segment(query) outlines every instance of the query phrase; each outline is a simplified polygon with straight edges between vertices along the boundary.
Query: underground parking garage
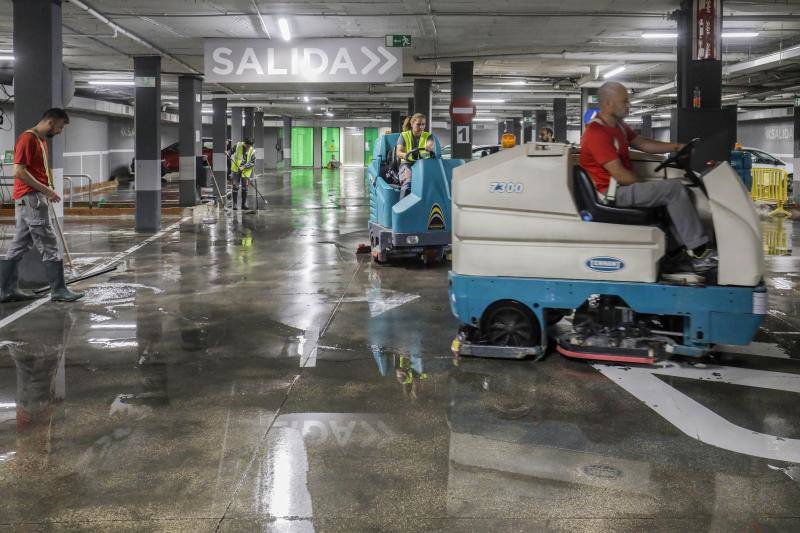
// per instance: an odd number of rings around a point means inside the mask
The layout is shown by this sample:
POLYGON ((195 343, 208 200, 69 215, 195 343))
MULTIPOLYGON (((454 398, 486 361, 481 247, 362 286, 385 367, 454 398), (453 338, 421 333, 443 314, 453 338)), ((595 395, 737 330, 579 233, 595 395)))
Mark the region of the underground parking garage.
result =
POLYGON ((0 0, 0 505, 0 528, 12 531, 797 531, 800 527, 800 416, 794 407, 800 392, 800 279, 794 246, 800 188, 793 173, 800 149, 800 2, 714 0, 546 2, 266 2, 262 0, 0 0))

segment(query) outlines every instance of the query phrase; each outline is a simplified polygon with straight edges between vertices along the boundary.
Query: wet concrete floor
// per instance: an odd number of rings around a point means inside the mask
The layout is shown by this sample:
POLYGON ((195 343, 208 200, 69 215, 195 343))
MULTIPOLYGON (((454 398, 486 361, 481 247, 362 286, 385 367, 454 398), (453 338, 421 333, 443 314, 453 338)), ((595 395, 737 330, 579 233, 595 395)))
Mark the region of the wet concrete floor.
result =
MULTIPOLYGON (((730 349, 698 366, 676 363, 652 370, 572 362, 554 354, 542 361, 453 360, 449 348, 457 326, 447 304, 447 266, 427 268, 412 262, 388 268, 354 256, 355 245, 366 240, 367 203, 362 169, 269 175, 266 192, 270 207, 257 215, 219 216, 216 225, 204 224, 202 212, 184 220, 164 220, 168 231, 123 258, 117 271, 82 283, 88 297, 76 304, 4 305, 0 309, 0 528, 10 531, 647 531, 798 531, 800 525, 800 327, 797 224, 765 221, 770 311, 754 345, 730 349)), ((132 231, 130 222, 67 222, 66 231, 81 270, 106 261, 148 239, 132 231)))

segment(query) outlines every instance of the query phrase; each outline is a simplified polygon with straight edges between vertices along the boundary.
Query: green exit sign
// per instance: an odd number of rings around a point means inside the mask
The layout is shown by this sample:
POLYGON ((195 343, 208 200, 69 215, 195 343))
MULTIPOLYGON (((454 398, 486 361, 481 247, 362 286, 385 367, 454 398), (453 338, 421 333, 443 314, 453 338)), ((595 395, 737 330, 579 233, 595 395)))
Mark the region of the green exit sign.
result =
POLYGON ((5 150, 4 153, 3 157, 3 161, 4 165, 13 164, 13 158, 14 154, 13 150, 5 150))
POLYGON ((386 46, 391 47, 411 47, 412 43, 412 39, 411 35, 386 35, 386 46))

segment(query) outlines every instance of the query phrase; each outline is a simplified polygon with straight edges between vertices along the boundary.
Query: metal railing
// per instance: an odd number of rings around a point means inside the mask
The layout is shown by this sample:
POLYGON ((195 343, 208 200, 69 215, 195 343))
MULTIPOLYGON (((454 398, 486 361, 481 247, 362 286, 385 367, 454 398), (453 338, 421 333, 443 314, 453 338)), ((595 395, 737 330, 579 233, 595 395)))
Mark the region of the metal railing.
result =
POLYGON ((752 168, 752 183, 751 196, 753 200, 773 203, 777 206, 768 216, 789 216, 789 212, 784 207, 788 199, 788 174, 786 170, 770 168, 752 168))
POLYGON ((69 183, 69 207, 72 208, 73 206, 73 199, 74 199, 72 178, 76 178, 85 179, 88 181, 89 185, 88 193, 89 197, 89 206, 92 207, 92 195, 93 179, 90 175, 86 174, 64 174, 63 179, 69 183))

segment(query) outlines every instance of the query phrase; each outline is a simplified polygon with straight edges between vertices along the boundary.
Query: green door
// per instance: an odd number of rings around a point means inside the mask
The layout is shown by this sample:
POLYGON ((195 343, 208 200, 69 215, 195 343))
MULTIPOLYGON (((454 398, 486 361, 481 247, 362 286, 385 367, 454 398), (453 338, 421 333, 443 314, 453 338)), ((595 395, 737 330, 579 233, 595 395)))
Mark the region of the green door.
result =
POLYGON ((378 128, 364 128, 365 156, 364 162, 367 166, 371 163, 375 144, 379 137, 378 128))
POLYGON ((332 159, 341 162, 340 145, 340 129, 337 127, 322 127, 322 157, 321 162, 323 167, 327 165, 332 159))
POLYGON ((313 167, 314 163, 314 151, 313 147, 314 135, 313 127, 292 127, 291 152, 291 164, 295 167, 313 167))

